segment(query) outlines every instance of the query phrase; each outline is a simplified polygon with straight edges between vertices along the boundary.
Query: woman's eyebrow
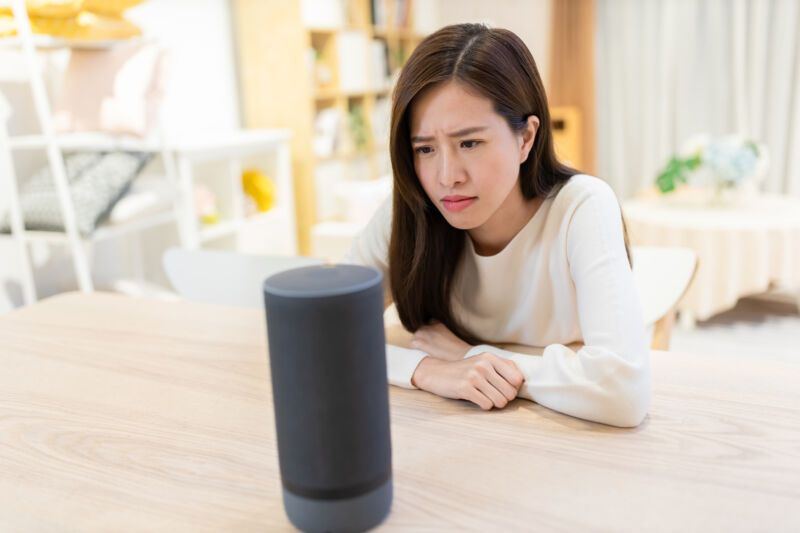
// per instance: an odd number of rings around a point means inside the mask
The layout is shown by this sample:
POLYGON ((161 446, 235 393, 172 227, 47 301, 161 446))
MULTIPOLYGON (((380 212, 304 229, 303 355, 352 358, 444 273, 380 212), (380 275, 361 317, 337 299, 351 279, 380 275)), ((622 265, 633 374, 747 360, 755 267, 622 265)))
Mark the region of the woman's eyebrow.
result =
MULTIPOLYGON (((461 137, 486 130, 489 127, 485 126, 476 126, 462 129, 448 134, 448 137, 454 138, 461 137)), ((420 142, 428 142, 433 140, 435 138, 431 137, 415 136, 411 138, 411 143, 420 142)))

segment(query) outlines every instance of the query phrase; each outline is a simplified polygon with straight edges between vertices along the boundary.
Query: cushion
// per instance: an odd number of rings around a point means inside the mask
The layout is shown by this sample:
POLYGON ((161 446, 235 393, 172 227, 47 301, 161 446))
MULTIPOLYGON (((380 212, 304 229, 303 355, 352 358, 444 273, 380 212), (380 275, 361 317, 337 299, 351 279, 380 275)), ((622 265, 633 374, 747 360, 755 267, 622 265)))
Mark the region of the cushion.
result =
MULTIPOLYGON (((64 159, 68 182, 76 216, 76 222, 79 233, 87 238, 109 213, 114 205, 126 191, 152 154, 140 152, 77 152, 65 155, 64 159)), ((65 231, 60 205, 49 167, 44 167, 21 185, 19 193, 22 214, 26 230, 65 231)), ((9 233, 9 222, 5 220, 0 231, 9 233)))
POLYGON ((179 196, 176 187, 162 178, 156 179, 148 179, 143 176, 134 181, 129 189, 115 205, 111 211, 106 223, 110 225, 117 225, 140 219, 173 209, 175 202, 179 196))

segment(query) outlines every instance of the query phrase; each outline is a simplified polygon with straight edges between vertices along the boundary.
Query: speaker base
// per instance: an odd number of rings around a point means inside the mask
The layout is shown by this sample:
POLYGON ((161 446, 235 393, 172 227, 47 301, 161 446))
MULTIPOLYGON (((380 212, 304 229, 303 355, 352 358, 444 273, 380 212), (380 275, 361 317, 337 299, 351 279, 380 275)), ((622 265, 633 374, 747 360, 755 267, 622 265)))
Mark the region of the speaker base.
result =
POLYGON ((367 493, 357 497, 337 500, 320 500, 301 497, 283 489, 283 502, 287 515, 294 526, 307 533, 356 533, 365 531, 379 524, 389 513, 391 506, 393 494, 392 476, 384 484, 367 493))

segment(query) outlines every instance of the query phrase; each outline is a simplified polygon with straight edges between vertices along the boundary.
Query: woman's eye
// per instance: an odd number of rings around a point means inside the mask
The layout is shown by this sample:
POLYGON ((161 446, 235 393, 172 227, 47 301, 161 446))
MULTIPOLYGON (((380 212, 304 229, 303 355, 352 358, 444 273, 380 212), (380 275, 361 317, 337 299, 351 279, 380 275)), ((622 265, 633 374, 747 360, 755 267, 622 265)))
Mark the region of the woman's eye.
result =
POLYGON ((432 147, 428 146, 421 146, 416 148, 415 147, 415 152, 421 154, 427 154, 431 153, 432 149, 432 147))
POLYGON ((461 142, 461 146, 465 148, 470 149, 476 147, 480 142, 481 141, 473 140, 467 140, 461 142))

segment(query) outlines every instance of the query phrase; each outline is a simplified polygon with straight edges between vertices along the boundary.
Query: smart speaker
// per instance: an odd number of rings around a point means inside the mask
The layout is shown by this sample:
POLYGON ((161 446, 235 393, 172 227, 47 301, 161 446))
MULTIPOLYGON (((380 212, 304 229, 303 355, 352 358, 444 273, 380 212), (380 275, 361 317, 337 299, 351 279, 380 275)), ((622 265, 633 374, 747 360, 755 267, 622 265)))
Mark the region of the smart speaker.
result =
POLYGON ((264 281, 264 298, 278 450, 284 507, 290 520, 298 529, 308 532, 359 532, 379 524, 389 513, 393 496, 390 427, 383 316, 382 273, 376 269, 353 265, 325 265, 293 269, 273 275, 264 281))

